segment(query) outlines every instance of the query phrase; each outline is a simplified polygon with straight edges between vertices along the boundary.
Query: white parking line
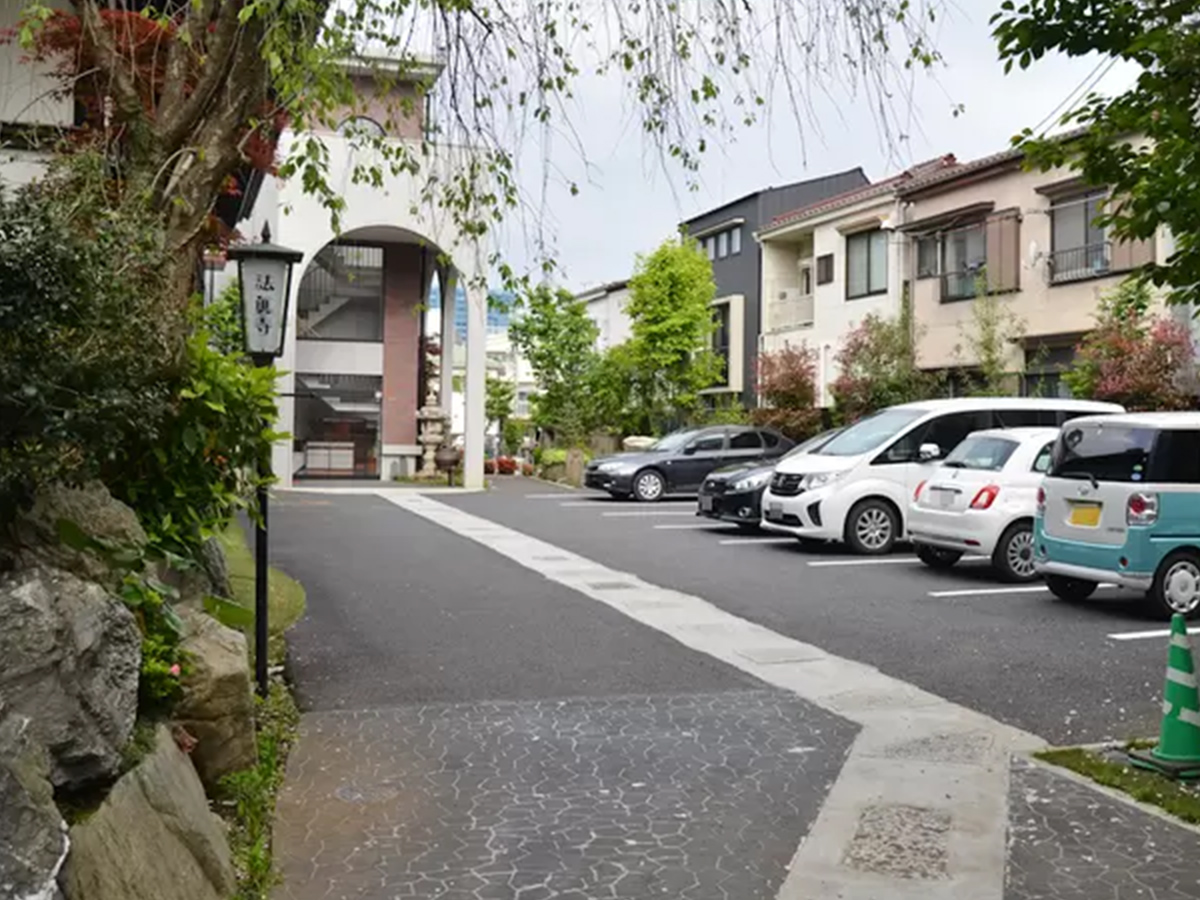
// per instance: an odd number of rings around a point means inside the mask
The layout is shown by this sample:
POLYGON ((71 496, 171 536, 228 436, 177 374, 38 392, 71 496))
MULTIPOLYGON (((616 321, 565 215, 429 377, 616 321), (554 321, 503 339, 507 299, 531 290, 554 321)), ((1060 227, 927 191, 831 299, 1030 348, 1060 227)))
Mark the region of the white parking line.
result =
MULTIPOLYGON (((1171 633, 1169 629, 1150 630, 1133 632, 1115 633, 1107 635, 1108 638, 1119 641, 1127 641, 1154 638, 1160 638, 1169 637, 1171 633)), ((1195 635, 1200 634, 1200 627, 1192 627, 1187 629, 1189 635, 1195 635)))
POLYGON ((578 495, 570 491, 564 490, 554 493, 530 494, 524 495, 524 498, 530 500, 539 500, 560 499, 578 495))
MULTIPOLYGON (((1030 593, 1049 593, 1048 588, 1044 584, 995 588, 984 588, 938 591, 929 592, 928 596, 939 598, 1030 593)), ((1102 583, 1097 586, 1100 588, 1114 588, 1113 584, 1102 583)))
POLYGON ((900 557, 868 558, 854 557, 854 558, 811 561, 807 564, 812 567, 826 567, 895 564, 912 564, 921 562, 915 557, 900 557))
POLYGON ((630 510, 628 511, 614 511, 601 513, 605 517, 631 517, 654 516, 695 516, 694 510, 630 510))
POLYGON ((723 527, 719 524, 712 521, 707 523, 668 524, 659 524, 652 526, 656 530, 697 530, 718 528, 723 527))
POLYGON ((597 508, 603 506, 612 501, 605 501, 597 499, 588 501, 573 501, 563 502, 558 505, 562 508, 597 508))
POLYGON ((721 545, 731 545, 754 544, 762 545, 767 544, 792 544, 796 543, 794 538, 765 538, 744 537, 740 538, 734 538, 717 541, 721 545))

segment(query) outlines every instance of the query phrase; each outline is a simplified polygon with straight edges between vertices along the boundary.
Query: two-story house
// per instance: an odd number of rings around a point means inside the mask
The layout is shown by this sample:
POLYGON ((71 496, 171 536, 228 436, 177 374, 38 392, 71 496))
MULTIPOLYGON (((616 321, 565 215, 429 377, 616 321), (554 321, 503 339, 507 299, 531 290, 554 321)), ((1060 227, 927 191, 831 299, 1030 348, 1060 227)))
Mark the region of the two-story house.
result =
POLYGON ((755 235, 761 251, 762 352, 773 352, 789 346, 806 346, 818 355, 817 393, 821 406, 831 406, 830 385, 838 375, 837 356, 846 335, 870 313, 886 317, 898 315, 906 277, 907 239, 896 230, 899 210, 896 193, 907 184, 955 165, 953 156, 945 156, 919 164, 893 177, 796 208, 772 220, 755 235))
POLYGON ((713 348, 725 361, 722 383, 706 391, 711 403, 734 402, 749 408, 756 405, 757 354, 762 324, 762 287, 763 261, 759 245, 752 236, 764 225, 785 212, 814 204, 866 185, 868 180, 860 167, 843 172, 751 193, 689 219, 682 224, 689 234, 700 242, 712 263, 717 292, 713 303, 715 323, 713 348))
POLYGON ((1119 242, 1094 222, 1109 192, 1086 185, 1070 170, 1027 171, 1017 149, 936 170, 899 188, 901 230, 913 243, 910 266, 918 361, 923 368, 968 373, 979 361, 973 357, 970 336, 976 330, 974 307, 977 294, 986 290, 1008 312, 1009 366, 1014 373, 1024 373, 1023 389, 1056 395, 1066 391, 1058 376, 1071 365, 1076 344, 1094 325, 1099 296, 1117 285, 1137 266, 1165 257, 1164 234, 1151 241, 1119 242))

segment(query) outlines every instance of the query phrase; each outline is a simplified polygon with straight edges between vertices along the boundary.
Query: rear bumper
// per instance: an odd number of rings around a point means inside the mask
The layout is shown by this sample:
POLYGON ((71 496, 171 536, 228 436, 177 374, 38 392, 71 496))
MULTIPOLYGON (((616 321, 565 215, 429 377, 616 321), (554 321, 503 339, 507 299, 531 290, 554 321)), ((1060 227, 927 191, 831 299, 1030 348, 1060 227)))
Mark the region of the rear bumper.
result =
POLYGON ((989 511, 949 513, 911 505, 907 515, 908 536, 913 542, 951 550, 991 556, 1004 525, 1003 519, 989 511))
POLYGON ((1138 540, 1128 541, 1122 545, 1091 544, 1047 536, 1039 519, 1035 524, 1034 566, 1040 575, 1054 575, 1087 581, 1112 583, 1136 591, 1148 591, 1153 583, 1154 571, 1143 571, 1144 566, 1139 564, 1147 555, 1139 552, 1138 540))

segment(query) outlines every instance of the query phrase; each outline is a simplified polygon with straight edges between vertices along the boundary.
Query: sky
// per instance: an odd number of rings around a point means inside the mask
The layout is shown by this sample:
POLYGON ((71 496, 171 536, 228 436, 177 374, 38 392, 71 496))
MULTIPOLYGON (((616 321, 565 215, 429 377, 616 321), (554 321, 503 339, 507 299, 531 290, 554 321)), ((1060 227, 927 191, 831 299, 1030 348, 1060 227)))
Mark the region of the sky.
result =
MULTIPOLYGON (((873 182, 914 163, 952 152, 961 162, 1008 148, 1010 138, 1023 127, 1036 127, 1090 76, 1101 75, 1096 88, 1103 92, 1120 91, 1137 75, 1125 64, 1097 69, 1099 58, 1045 58, 1027 71, 1004 75, 987 23, 995 5, 991 0, 965 0, 942 17, 934 40, 944 60, 932 74, 915 77, 909 134, 889 144, 861 98, 835 89, 815 102, 818 130, 806 121, 801 129, 789 105, 776 104, 761 123, 738 132, 735 140, 709 150, 699 177, 699 189, 690 193, 683 173, 647 146, 631 121, 630 106, 618 82, 588 76, 577 85, 577 110, 571 121, 587 154, 587 165, 567 142, 552 136, 547 149, 534 139, 522 149, 520 170, 524 189, 535 205, 526 218, 542 223, 542 232, 552 238, 559 271, 555 280, 574 291, 630 276, 638 253, 649 251, 674 232, 681 221, 746 194, 768 187, 860 166, 873 182), (561 179, 551 178, 544 189, 542 158, 579 185, 580 193, 572 197, 561 179)), ((502 235, 503 253, 521 268, 535 258, 529 226, 513 222, 502 235)))

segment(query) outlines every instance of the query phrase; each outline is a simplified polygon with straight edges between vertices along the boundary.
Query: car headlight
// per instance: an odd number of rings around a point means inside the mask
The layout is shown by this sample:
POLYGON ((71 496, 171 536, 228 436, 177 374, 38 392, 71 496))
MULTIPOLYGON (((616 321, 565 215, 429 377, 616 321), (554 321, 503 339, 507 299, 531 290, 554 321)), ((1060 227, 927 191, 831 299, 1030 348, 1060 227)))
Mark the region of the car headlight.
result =
POLYGON ((731 484, 731 490, 734 492, 743 492, 759 488, 767 484, 772 478, 772 472, 768 471, 737 480, 731 484))
POLYGON ((617 473, 627 468, 629 464, 619 461, 613 461, 600 464, 598 468, 600 472, 609 473, 617 473))
POLYGON ((801 487, 806 490, 811 490, 828 485, 841 478, 844 473, 840 472, 825 472, 823 473, 814 473, 803 476, 801 483, 801 487))

